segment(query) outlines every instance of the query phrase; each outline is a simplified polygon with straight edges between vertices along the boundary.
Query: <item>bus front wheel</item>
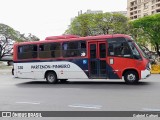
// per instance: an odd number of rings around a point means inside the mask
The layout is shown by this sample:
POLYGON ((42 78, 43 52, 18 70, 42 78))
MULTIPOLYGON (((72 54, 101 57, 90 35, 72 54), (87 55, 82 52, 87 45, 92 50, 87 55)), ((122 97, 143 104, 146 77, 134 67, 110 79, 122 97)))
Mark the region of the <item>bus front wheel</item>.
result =
POLYGON ((138 83, 139 79, 138 74, 136 71, 127 71, 124 75, 124 79, 127 84, 134 84, 138 83))
POLYGON ((57 77, 56 73, 52 72, 48 72, 46 75, 46 79, 48 83, 53 84, 57 83, 57 77))

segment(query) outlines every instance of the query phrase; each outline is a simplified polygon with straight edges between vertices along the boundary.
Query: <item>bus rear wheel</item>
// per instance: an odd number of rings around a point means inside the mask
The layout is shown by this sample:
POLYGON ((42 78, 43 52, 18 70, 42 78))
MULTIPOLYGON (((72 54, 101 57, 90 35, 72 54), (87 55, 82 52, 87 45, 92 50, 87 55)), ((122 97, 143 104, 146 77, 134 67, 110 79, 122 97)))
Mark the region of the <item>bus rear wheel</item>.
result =
POLYGON ((48 83, 53 84, 57 83, 57 77, 56 73, 52 72, 48 72, 46 75, 46 79, 48 83))
POLYGON ((127 84, 137 84, 139 80, 138 73, 135 71, 127 71, 124 75, 124 79, 127 84))

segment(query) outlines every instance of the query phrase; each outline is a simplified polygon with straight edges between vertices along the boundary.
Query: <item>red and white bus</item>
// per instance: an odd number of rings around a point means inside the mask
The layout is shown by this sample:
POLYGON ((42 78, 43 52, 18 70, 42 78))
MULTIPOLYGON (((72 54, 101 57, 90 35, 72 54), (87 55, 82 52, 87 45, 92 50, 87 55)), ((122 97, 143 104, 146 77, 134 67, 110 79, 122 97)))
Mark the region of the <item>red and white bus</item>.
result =
POLYGON ((30 42, 16 43, 14 46, 14 53, 13 57, 14 65, 14 76, 18 78, 42 79, 46 79, 48 83, 56 83, 60 80, 75 79, 73 80, 82 79, 124 79, 126 83, 132 84, 136 83, 141 79, 147 78, 150 74, 151 65, 150 65, 149 61, 146 56, 140 48, 130 36, 121 34, 116 34, 112 35, 105 35, 82 37, 72 35, 56 36, 47 37, 44 41, 30 42))

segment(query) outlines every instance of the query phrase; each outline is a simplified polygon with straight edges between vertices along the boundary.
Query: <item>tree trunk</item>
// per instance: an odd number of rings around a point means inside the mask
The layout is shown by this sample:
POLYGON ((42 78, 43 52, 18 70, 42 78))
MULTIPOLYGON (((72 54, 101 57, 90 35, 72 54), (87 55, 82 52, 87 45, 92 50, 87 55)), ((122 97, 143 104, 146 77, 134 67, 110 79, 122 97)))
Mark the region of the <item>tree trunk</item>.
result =
POLYGON ((156 41, 155 45, 156 51, 159 56, 160 56, 160 50, 159 52, 160 48, 159 45, 156 41))

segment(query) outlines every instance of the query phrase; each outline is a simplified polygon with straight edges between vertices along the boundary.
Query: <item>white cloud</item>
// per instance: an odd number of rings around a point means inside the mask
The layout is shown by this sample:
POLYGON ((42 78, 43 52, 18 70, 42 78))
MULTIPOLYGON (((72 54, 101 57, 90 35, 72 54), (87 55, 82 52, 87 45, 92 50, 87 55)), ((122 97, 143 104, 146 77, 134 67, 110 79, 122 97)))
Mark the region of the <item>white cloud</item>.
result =
POLYGON ((47 36, 55 35, 59 35, 64 33, 70 23, 71 19, 72 18, 78 15, 78 11, 82 10, 84 13, 87 9, 96 10, 101 10, 105 12, 110 11, 122 11, 126 10, 127 6, 127 0, 0 0, 0 23, 3 23, 8 25, 21 32, 22 33, 31 33, 37 36, 41 39, 43 39, 47 36))

